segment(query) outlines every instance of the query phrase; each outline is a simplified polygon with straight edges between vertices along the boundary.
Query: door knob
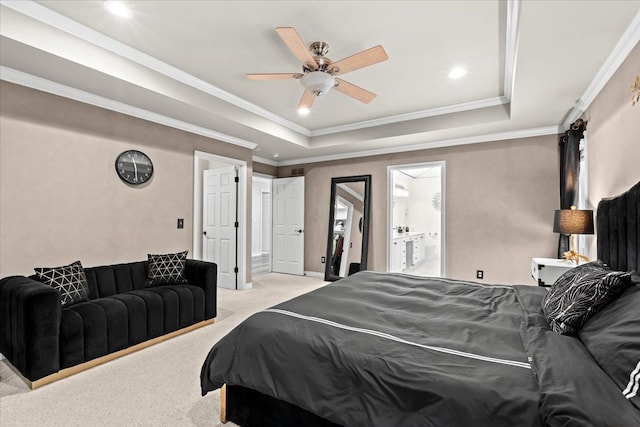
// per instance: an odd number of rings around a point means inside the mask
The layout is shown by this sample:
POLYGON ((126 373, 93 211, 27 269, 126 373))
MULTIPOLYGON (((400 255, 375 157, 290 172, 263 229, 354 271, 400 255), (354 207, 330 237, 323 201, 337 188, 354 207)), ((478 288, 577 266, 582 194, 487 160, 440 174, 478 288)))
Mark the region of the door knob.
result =
POLYGON ((296 230, 296 232, 300 234, 304 231, 302 229, 300 229, 296 230))
POLYGON ((207 232, 205 231, 203 231, 203 235, 206 236, 207 234, 207 232))

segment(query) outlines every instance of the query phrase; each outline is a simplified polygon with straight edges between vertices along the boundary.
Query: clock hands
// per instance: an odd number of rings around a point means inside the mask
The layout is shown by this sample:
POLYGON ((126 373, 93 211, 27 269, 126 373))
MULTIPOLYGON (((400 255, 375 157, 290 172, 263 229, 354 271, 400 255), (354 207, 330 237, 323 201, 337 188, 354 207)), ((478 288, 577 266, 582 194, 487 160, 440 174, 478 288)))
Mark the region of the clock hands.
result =
POLYGON ((135 161, 135 157, 133 155, 131 158, 133 162, 134 170, 134 179, 137 183, 138 177, 137 165, 135 161))

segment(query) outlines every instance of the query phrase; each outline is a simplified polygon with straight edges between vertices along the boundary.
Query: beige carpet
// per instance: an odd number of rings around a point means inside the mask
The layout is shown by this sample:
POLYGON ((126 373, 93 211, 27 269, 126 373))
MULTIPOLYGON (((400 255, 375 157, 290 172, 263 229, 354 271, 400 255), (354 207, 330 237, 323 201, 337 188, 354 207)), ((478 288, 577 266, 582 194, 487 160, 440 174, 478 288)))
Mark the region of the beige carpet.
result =
MULTIPOLYGON (((0 427, 19 426, 221 426, 219 419, 219 390, 201 398, 199 378, 201 366, 211 346, 251 314, 315 289, 326 283, 320 279, 271 273, 254 278, 253 289, 244 291, 218 289, 218 315, 216 323, 126 356, 32 391, 26 385, 9 367, 6 360, 0 361, 0 427)), ((225 427, 234 425, 228 422, 225 427)))

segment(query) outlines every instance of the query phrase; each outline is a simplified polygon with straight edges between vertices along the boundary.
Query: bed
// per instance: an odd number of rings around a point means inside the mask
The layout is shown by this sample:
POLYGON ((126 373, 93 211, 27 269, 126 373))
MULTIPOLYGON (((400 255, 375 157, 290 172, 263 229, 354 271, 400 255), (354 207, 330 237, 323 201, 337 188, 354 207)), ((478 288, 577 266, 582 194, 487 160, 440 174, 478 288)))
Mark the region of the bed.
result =
POLYGON ((596 219, 599 261, 575 268, 548 293, 546 287, 487 285, 465 281, 363 271, 251 316, 212 347, 201 370, 202 394, 222 387, 221 418, 243 426, 584 426, 640 426, 640 286, 636 273, 640 265, 639 251, 640 182, 623 195, 600 203, 596 219), (584 283, 595 283, 598 305, 594 302, 583 319, 569 314, 579 305, 568 297, 581 299, 572 292, 561 292, 563 286, 581 290, 584 283), (551 330, 579 324, 570 333, 551 330), (617 289, 605 298, 601 289, 617 289), (566 306, 554 306, 554 295, 566 306))

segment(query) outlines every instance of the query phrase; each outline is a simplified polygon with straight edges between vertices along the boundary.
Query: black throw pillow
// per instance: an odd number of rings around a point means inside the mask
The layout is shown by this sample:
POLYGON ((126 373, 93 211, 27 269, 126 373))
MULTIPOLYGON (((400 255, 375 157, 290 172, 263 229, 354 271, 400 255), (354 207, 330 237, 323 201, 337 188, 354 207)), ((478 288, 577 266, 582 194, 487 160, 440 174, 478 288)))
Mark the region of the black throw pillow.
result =
POLYGON ((590 317, 616 298, 631 282, 631 275, 627 272, 614 271, 610 269, 600 261, 594 261, 570 269, 558 278, 542 301, 542 308, 552 330, 560 334, 575 334, 590 317))
POLYGON ((88 294, 88 285, 86 275, 80 261, 77 261, 69 265, 58 267, 40 267, 34 269, 37 277, 39 281, 52 287, 60 292, 61 296, 61 305, 64 306, 74 303, 87 300, 88 294))
POLYGON ((186 284, 187 282, 184 273, 188 251, 169 254, 148 254, 148 273, 146 283, 146 287, 166 284, 186 284))
POLYGON ((600 366, 617 385, 621 393, 626 398, 640 411, 640 284, 632 284, 613 301, 586 322, 578 333, 578 337, 600 366))

